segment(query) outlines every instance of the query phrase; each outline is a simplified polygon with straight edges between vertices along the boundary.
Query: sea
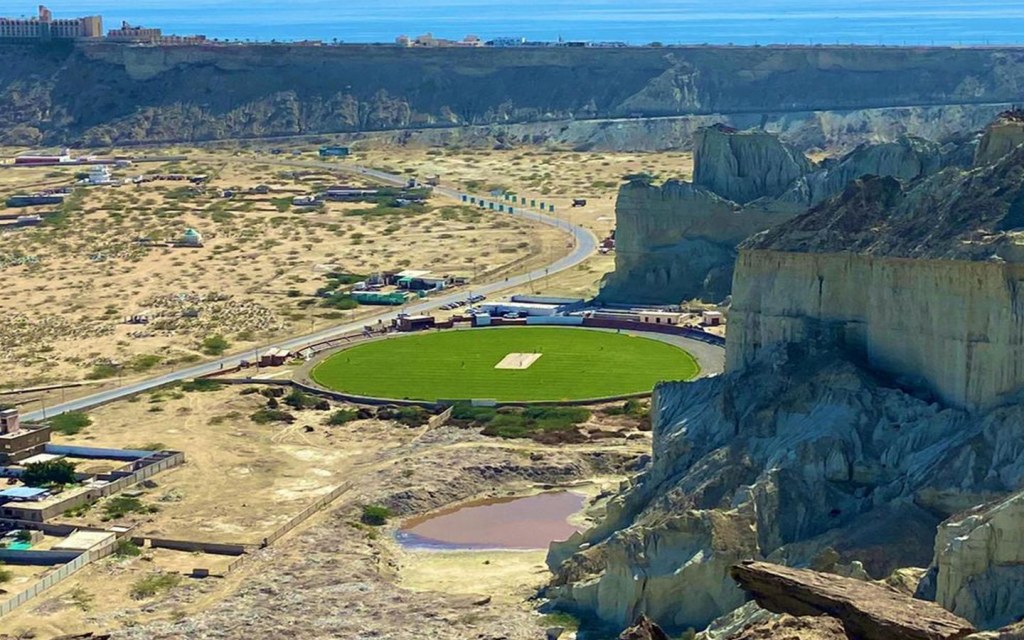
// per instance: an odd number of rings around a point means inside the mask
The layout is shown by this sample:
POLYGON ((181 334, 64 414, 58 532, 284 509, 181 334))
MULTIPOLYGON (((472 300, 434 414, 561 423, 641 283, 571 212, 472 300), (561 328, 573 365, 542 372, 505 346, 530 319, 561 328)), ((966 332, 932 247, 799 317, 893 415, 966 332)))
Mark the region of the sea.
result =
MULTIPOLYGON (((500 38, 554 41, 620 42, 630 44, 725 44, 748 45, 793 44, 937 45, 950 46, 1006 45, 1024 43, 1024 0, 431 0, 42 0, 59 17, 100 14, 107 29, 123 21, 181 35, 202 34, 212 38, 261 41, 292 41, 308 39, 354 43, 391 42, 401 34, 413 36, 430 32, 436 37, 459 39, 471 33, 485 40, 500 38)), ((0 15, 11 17, 34 14, 38 0, 0 0, 0 15)))

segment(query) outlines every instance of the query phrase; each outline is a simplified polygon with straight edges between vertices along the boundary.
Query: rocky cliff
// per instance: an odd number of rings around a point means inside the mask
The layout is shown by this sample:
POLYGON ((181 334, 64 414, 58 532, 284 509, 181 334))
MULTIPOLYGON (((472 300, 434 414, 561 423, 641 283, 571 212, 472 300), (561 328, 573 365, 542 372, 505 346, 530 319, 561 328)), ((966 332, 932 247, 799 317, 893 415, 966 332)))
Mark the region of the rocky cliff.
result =
MULTIPOLYGON (((863 178, 835 197, 745 243, 735 278, 726 374, 690 383, 664 383, 655 389, 653 458, 650 469, 622 488, 602 523, 549 550, 549 565, 556 574, 547 595, 596 624, 622 628, 641 613, 670 630, 700 627, 743 604, 745 597, 727 578, 730 565, 752 558, 801 567, 818 566, 843 575, 882 579, 901 567, 933 565, 919 592, 987 630, 1023 616, 1019 501, 1004 498, 1024 484, 1024 405, 1015 392, 1024 365, 1018 293, 1024 273, 1016 248, 1022 225, 1018 211, 1024 190, 1024 147, 1017 147, 991 165, 947 169, 906 186, 891 178, 863 178), (966 510, 997 501, 994 506, 964 514, 966 510), (946 518, 933 551, 936 526, 946 518)), ((999 127, 992 128, 981 148, 998 148, 999 127)))
POLYGON ((737 266, 726 366, 734 371, 748 366, 760 349, 779 343, 804 342, 824 335, 870 367, 930 391, 949 404, 980 410, 1017 399, 1016 393, 1024 384, 1024 293, 1024 148, 1016 148, 993 165, 983 165, 966 172, 953 168, 907 188, 893 178, 867 178, 851 184, 840 196, 743 244, 737 266))
POLYGON ((697 131, 694 141, 695 174, 693 183, 669 181, 660 188, 634 181, 621 188, 616 207, 616 269, 603 284, 600 298, 613 302, 670 304, 694 298, 718 302, 730 293, 737 253, 736 245, 753 234, 772 228, 804 211, 808 207, 842 191, 851 180, 864 175, 885 175, 909 182, 971 157, 960 152, 963 145, 951 144, 947 148, 919 138, 903 137, 891 142, 859 146, 845 156, 816 166, 794 147, 782 143, 776 136, 758 131, 739 132, 720 124, 697 131))
POLYGON ((868 576, 879 579, 904 566, 926 567, 931 561, 933 536, 940 520, 1016 488, 1024 479, 1024 407, 1005 407, 977 416, 913 396, 847 360, 824 344, 777 347, 748 369, 690 383, 664 383, 655 390, 653 461, 649 470, 623 489, 600 525, 550 549, 549 564, 556 575, 547 594, 562 606, 596 622, 621 629, 642 612, 670 631, 703 627, 717 617, 743 604, 745 598, 728 577, 729 566, 747 558, 762 558, 797 566, 817 565, 827 555, 833 571, 859 563, 868 576))
POLYGON ((935 601, 983 628, 993 629, 1019 621, 1024 615, 1024 493, 1018 493, 991 504, 983 505, 952 518, 940 526, 935 544, 935 556, 931 570, 919 588, 918 596, 935 601))
MULTIPOLYGON (((766 48, 703 47, 604 49, 544 48, 410 50, 384 46, 307 47, 276 45, 241 45, 226 47, 135 47, 96 45, 73 49, 0 46, 0 143, 103 144, 436 127, 450 127, 605 119, 594 126, 608 136, 627 119, 645 116, 696 118, 719 114, 743 127, 766 123, 785 133, 821 141, 842 130, 887 138, 902 130, 923 134, 952 122, 989 117, 997 106, 1018 101, 1024 78, 1024 53, 1013 49, 909 49, 858 47, 766 48)), ((602 135, 581 135, 596 144, 602 135)))

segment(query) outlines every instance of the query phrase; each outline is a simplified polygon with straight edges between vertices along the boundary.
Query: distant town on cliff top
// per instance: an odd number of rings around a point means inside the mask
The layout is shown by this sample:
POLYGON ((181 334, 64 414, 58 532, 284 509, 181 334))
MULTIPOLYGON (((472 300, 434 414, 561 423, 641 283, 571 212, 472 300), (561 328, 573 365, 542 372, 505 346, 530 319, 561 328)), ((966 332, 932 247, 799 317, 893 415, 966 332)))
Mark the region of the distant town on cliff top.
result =
POLYGON ((9 5, 0 10, 0 43, 22 43, 45 40, 124 43, 136 45, 218 45, 254 42, 312 45, 369 44, 415 47, 489 47, 538 46, 611 47, 693 45, 795 45, 976 46, 1018 44, 1024 23, 1024 1, 974 2, 955 0, 939 3, 916 0, 894 3, 871 0, 855 3, 835 1, 779 0, 768 3, 719 3, 708 0, 650 0, 635 6, 612 2, 555 0, 512 3, 479 2, 468 5, 450 0, 336 3, 313 0, 279 3, 262 0, 215 7, 193 0, 175 3, 64 0, 36 8, 29 3, 9 5))

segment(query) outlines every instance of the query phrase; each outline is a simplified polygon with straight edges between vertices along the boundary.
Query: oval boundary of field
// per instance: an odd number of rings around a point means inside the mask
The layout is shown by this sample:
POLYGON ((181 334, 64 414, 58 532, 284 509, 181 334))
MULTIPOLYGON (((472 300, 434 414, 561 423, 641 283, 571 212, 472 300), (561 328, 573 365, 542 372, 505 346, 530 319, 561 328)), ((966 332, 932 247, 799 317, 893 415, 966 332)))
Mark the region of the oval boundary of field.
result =
MULTIPOLYGON (((433 409, 438 409, 462 403, 488 402, 486 406, 504 407, 555 406, 586 406, 651 397, 654 390, 648 391, 597 397, 565 400, 541 400, 493 401, 483 398, 441 399, 436 401, 409 399, 388 398, 381 396, 365 396, 327 388, 315 382, 311 374, 314 368, 327 359, 346 350, 377 341, 399 339, 417 335, 417 333, 408 333, 395 336, 381 337, 350 344, 319 354, 302 368, 290 382, 301 390, 349 403, 373 406, 393 405, 402 406, 416 406, 433 409), (304 379, 297 379, 300 375, 304 379)), ((697 367, 696 373, 688 382, 700 378, 703 368, 698 358, 684 348, 677 347, 691 357, 697 367)), ((558 328, 589 331, 609 331, 609 329, 580 326, 561 326, 558 328)), ((476 327, 461 329, 453 329, 448 331, 468 331, 501 330, 501 327, 476 327)), ((640 329, 630 328, 631 333, 639 334, 662 335, 658 332, 646 332, 640 329)), ((653 340, 658 338, 643 336, 653 340)))

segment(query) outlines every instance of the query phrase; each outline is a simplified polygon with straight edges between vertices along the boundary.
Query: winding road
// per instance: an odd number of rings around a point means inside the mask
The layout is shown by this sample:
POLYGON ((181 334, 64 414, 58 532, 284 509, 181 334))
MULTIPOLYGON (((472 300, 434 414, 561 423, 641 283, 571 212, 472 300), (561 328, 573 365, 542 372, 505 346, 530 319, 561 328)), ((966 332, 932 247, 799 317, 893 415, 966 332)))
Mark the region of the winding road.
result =
MULTIPOLYGON (((545 266, 524 274, 489 283, 473 284, 470 289, 463 288, 451 293, 431 297, 421 301, 349 323, 265 345, 257 350, 262 352, 273 347, 291 350, 361 330, 366 325, 381 322, 387 323, 402 313, 417 314, 433 310, 445 304, 466 298, 469 293, 487 295, 529 283, 571 268, 581 263, 597 250, 597 238, 588 230, 551 215, 517 208, 513 214, 493 212, 497 215, 509 215, 563 229, 573 235, 573 249, 569 254, 545 266)), ((253 348, 243 352, 93 394, 24 414, 23 419, 27 421, 39 421, 65 412, 83 410, 165 385, 232 368, 253 355, 253 348)), ((361 175, 383 183, 404 186, 409 178, 365 167, 320 162, 276 161, 272 164, 306 168, 326 169, 361 175)), ((434 187, 434 193, 462 202, 462 195, 472 195, 479 200, 479 196, 444 187, 434 187)), ((483 198, 484 202, 499 202, 489 198, 483 198)))

